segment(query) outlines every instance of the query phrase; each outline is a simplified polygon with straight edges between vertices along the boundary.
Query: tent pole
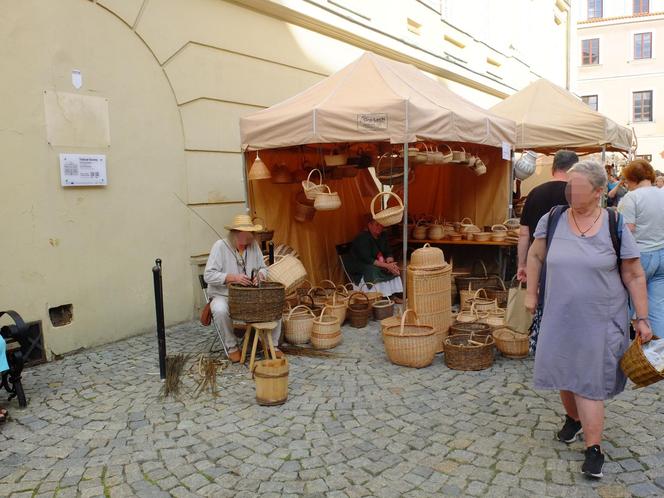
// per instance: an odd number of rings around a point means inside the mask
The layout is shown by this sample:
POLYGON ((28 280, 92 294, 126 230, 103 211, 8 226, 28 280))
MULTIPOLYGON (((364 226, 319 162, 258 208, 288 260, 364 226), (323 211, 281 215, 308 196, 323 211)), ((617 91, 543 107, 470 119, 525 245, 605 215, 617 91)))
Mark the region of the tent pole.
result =
MULTIPOLYGON (((402 254, 403 262, 402 279, 404 283, 407 282, 406 274, 407 268, 408 229, 408 191, 409 185, 408 146, 408 142, 404 142, 403 146, 404 168, 404 185, 403 194, 404 198, 403 201, 404 205, 402 243, 402 254)), ((404 285, 403 298, 404 306, 407 306, 407 287, 404 285)))
POLYGON ((605 166, 606 158, 606 145, 603 145, 602 147, 601 158, 603 168, 605 166))
POLYGON ((511 150, 510 155, 510 160, 509 167, 510 169, 508 189, 508 196, 507 219, 511 219, 513 214, 514 188, 514 150, 511 150))
POLYGON ((242 167, 244 187, 245 200, 244 205, 245 203, 245 210, 248 214, 250 210, 249 193, 249 189, 247 172, 246 163, 246 152, 242 150, 242 167))

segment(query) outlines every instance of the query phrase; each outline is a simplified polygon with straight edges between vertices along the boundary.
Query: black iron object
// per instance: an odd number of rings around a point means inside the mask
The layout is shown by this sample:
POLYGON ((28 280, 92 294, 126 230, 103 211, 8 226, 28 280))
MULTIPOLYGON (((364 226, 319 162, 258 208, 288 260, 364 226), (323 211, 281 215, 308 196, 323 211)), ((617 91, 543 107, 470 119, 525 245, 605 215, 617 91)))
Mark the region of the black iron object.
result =
POLYGON ((27 335, 29 328, 19 314, 11 309, 7 311, 0 311, 0 316, 6 314, 11 317, 15 324, 13 325, 6 325, 0 328, 0 334, 5 339, 7 346, 7 350, 6 354, 9 367, 9 370, 2 373, 0 384, 9 394, 9 400, 16 397, 21 408, 27 407, 27 402, 21 380, 21 376, 24 365, 25 352, 30 348, 30 342, 27 335), (19 347, 13 347, 18 343, 19 347))
POLYGON ((163 296, 161 259, 155 259, 156 264, 152 269, 153 274, 155 298, 156 318, 157 331, 158 351, 160 377, 163 381, 166 377, 166 346, 163 296))
POLYGON ((274 244, 271 240, 268 243, 268 262, 271 266, 274 262, 274 244))

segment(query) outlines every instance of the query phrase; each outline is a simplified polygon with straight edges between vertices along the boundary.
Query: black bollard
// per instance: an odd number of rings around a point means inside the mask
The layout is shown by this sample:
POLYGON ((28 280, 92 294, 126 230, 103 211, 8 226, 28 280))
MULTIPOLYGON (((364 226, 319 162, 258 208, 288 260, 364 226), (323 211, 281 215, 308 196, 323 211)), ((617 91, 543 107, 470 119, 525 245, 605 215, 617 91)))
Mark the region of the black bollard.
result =
POLYGON ((268 243, 268 262, 271 266, 274 262, 274 244, 271 240, 268 243))
POLYGON ((165 335, 164 312, 163 296, 161 259, 156 259, 155 261, 156 265, 152 268, 154 284, 157 333, 160 377, 162 381, 166 378, 166 344, 165 335))

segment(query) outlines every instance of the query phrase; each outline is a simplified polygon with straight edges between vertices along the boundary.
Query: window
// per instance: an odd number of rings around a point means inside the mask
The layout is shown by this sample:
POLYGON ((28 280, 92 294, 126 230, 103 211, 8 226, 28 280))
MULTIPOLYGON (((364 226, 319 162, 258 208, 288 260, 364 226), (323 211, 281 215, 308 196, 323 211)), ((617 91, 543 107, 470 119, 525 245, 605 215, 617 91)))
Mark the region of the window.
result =
POLYGON ((640 91, 633 93, 633 122, 652 122, 652 91, 640 91))
POLYGON ((648 32, 649 33, 638 33, 634 35, 634 59, 648 59, 652 57, 652 33, 648 32))
POLYGON ((582 40, 582 65, 588 65, 599 64, 599 39, 594 39, 582 40))
POLYGON ((649 12, 649 0, 633 0, 633 14, 635 15, 640 14, 644 14, 649 12))
POLYGON ((598 96, 596 95, 586 95, 588 96, 583 96, 581 97, 582 101, 592 109, 595 111, 599 110, 598 109, 598 96))
POLYGON ((588 15, 588 19, 599 18, 603 17, 603 4, 602 0, 588 0, 588 10, 587 8, 588 15))

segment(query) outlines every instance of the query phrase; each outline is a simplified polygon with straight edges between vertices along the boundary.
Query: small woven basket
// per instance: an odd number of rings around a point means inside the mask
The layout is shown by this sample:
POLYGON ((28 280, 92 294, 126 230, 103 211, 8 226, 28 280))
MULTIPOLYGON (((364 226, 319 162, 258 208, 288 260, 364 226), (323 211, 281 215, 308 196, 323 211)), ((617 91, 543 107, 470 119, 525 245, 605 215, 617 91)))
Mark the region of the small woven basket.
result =
POLYGON ((313 312, 307 307, 302 305, 298 305, 293 308, 287 313, 285 313, 283 319, 284 331, 284 335, 287 342, 294 345, 305 344, 309 342, 313 328, 313 323, 315 316, 313 312))
POLYGON ((348 300, 341 295, 335 291, 331 298, 328 299, 326 306, 329 314, 338 318, 340 326, 343 325, 346 319, 348 303, 348 300), (339 296, 339 299, 336 297, 339 296))
POLYGON ((473 298, 466 302, 479 313, 487 312, 497 308, 497 299, 489 299, 485 289, 482 288, 477 290, 473 298), (484 294, 484 297, 483 297, 479 294, 484 294))
POLYGON ((354 292, 349 297, 347 315, 351 326, 355 328, 363 328, 367 326, 371 313, 371 304, 366 294, 361 292, 354 292))
POLYGON ((510 358, 523 358, 528 356, 529 348, 529 336, 516 331, 508 327, 501 327, 496 329, 491 333, 495 341, 496 348, 500 351, 503 356, 510 358))
POLYGON ((371 212, 373 219, 385 227, 395 225, 401 222, 403 218, 404 208, 403 202, 399 196, 392 192, 383 192, 375 195, 371 202, 371 212), (397 200, 398 204, 397 206, 389 207, 376 213, 374 209, 375 201, 384 196, 393 197, 397 200))
MULTIPOLYGON (((635 384, 634 389, 648 386, 664 379, 664 372, 660 372, 648 361, 643 352, 641 339, 638 337, 632 342, 620 361, 620 367, 628 378, 635 384)), ((654 340, 659 338, 653 335, 654 340)))
POLYGON ((314 201, 319 193, 324 192, 326 186, 322 182, 322 172, 318 169, 312 169, 309 173, 306 180, 302 182, 302 186, 304 194, 308 200, 314 201), (317 184, 311 181, 311 175, 315 172, 317 172, 319 177, 319 183, 317 184))
POLYGON ((318 211, 330 211, 335 210, 340 208, 342 204, 338 193, 330 190, 329 186, 324 185, 323 191, 316 194, 314 202, 314 208, 318 211))
POLYGON ((372 304, 383 297, 382 293, 378 291, 370 290, 375 288, 375 284, 372 282, 365 282, 361 288, 367 289, 361 292, 368 298, 370 304, 372 304))
POLYGON ((390 317, 394 315, 394 303, 389 297, 385 297, 378 300, 372 304, 372 307, 374 320, 380 321, 390 317))
POLYGON ((431 326, 415 324, 406 324, 406 317, 408 313, 413 313, 417 316, 413 310, 408 309, 403 314, 399 325, 385 327, 383 331, 383 341, 387 357, 392 363, 408 367, 419 368, 429 366, 433 361, 437 347, 437 339, 431 326))
POLYGON ((463 334, 448 336, 445 340, 445 352, 444 357, 446 365, 451 369, 469 371, 483 370, 492 366, 494 359, 494 339, 490 335, 481 337, 470 334, 463 334))

